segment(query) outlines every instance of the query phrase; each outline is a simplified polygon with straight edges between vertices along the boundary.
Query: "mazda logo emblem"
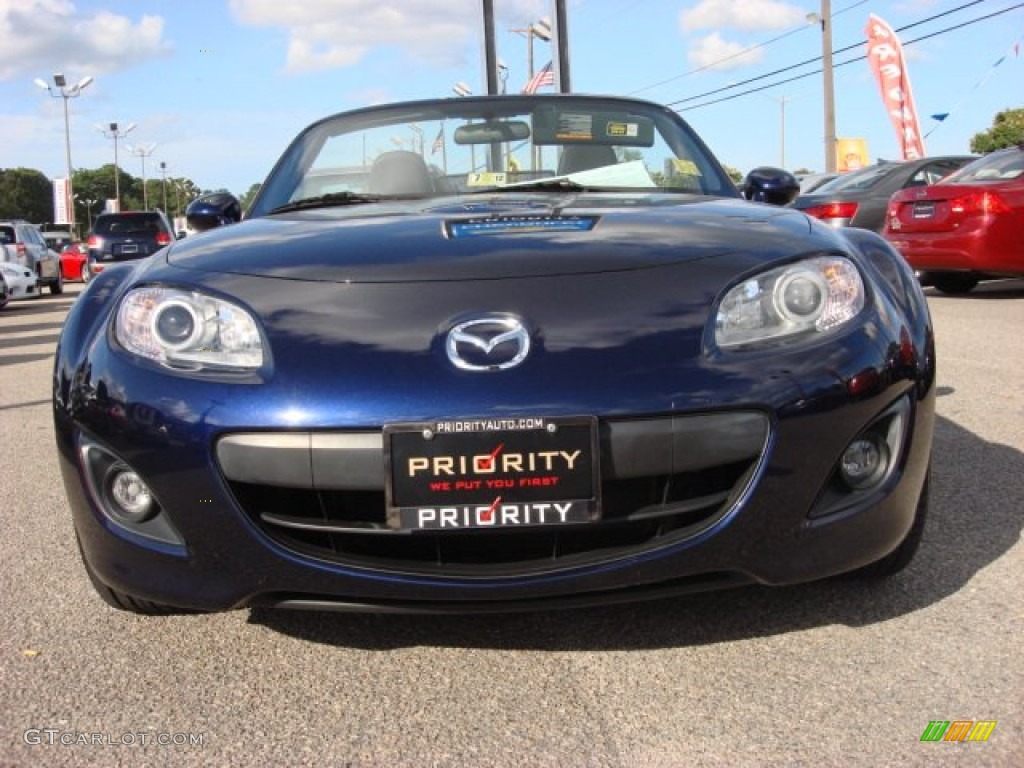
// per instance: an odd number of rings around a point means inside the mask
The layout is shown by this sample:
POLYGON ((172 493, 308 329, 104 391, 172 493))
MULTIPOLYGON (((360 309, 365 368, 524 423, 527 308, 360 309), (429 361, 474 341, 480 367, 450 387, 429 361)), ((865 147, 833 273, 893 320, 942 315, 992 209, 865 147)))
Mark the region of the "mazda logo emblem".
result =
POLYGON ((451 363, 459 369, 471 371, 488 371, 509 369, 522 363, 529 353, 531 344, 529 333, 518 319, 504 315, 489 315, 458 323, 447 333, 446 352, 451 363))

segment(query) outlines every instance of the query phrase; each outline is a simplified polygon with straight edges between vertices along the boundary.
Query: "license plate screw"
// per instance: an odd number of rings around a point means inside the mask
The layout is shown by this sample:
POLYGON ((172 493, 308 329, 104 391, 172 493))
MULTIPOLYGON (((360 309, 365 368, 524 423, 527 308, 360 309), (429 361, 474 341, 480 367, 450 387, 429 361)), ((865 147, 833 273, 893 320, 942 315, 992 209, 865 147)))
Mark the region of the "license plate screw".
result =
POLYGON ((552 434, 556 432, 558 428, 556 424, 552 423, 547 423, 546 428, 547 432, 552 434))
POLYGON ((430 429, 424 429, 422 433, 423 440, 432 440, 434 436, 434 432, 430 429))

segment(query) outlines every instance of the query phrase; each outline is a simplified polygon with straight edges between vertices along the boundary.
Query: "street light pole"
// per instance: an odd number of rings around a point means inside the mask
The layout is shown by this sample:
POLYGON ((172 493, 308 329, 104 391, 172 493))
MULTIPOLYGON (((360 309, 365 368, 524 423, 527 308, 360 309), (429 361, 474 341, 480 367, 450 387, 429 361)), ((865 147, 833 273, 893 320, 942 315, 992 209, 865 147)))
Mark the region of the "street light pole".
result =
POLYGON ((87 216, 88 224, 88 228, 91 232, 92 226, 92 206, 99 202, 98 200, 88 198, 83 201, 86 205, 87 216))
POLYGON ((97 126, 100 131, 108 138, 112 138, 114 143, 114 167, 115 197, 118 210, 120 210, 119 172, 118 153, 118 140, 127 136, 136 126, 134 123, 130 124, 124 129, 120 129, 117 122, 110 122, 108 131, 101 126, 97 126))
POLYGON ((148 195, 146 181, 145 161, 147 157, 151 156, 155 150, 156 144, 131 147, 130 150, 133 155, 140 157, 141 161, 143 189, 143 209, 148 211, 148 195))
POLYGON ((50 85, 39 77, 34 81, 36 85, 48 91, 51 96, 55 98, 59 97, 63 99, 67 180, 65 193, 68 222, 71 229, 72 236, 76 236, 75 221, 75 214, 73 202, 73 169, 71 155, 69 112, 68 100, 80 96, 83 90, 94 81, 91 76, 85 77, 72 87, 68 85, 65 76, 61 73, 54 73, 53 78, 54 84, 59 92, 54 92, 50 85))
MULTIPOLYGON (((472 95, 472 91, 469 85, 463 81, 458 81, 452 88, 453 92, 459 97, 468 97, 472 95)), ((471 162, 470 172, 475 172, 476 168, 475 148, 475 144, 470 144, 471 162)))
POLYGON ((166 180, 166 161, 160 161, 160 168, 162 179, 161 188, 162 186, 162 208, 165 213, 167 212, 167 203, 166 180))
POLYGON ((779 102, 780 106, 780 167, 785 168, 786 160, 785 162, 786 128, 786 105, 787 101, 791 101, 792 97, 782 96, 780 97, 769 97, 779 102))
MULTIPOLYGON (((527 82, 531 82, 535 74, 533 38, 536 37, 546 42, 550 42, 552 35, 551 22, 549 17, 544 17, 524 28, 516 28, 508 30, 527 38, 527 82)), ((531 171, 536 171, 540 164, 540 148, 535 146, 531 152, 531 171)))

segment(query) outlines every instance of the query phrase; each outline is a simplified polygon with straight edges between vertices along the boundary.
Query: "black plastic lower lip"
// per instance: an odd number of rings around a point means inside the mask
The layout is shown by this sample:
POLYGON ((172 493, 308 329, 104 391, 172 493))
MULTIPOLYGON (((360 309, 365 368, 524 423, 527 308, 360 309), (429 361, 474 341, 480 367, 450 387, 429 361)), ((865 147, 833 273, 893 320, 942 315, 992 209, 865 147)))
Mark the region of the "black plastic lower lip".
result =
POLYGON ((493 614, 558 610, 630 603, 674 597, 689 594, 747 586, 756 582, 741 573, 722 572, 690 577, 673 582, 546 598, 511 600, 473 601, 420 601, 392 600, 354 601, 318 596, 289 595, 267 596, 254 601, 248 607, 257 607, 350 613, 376 613, 433 615, 452 614, 493 614))

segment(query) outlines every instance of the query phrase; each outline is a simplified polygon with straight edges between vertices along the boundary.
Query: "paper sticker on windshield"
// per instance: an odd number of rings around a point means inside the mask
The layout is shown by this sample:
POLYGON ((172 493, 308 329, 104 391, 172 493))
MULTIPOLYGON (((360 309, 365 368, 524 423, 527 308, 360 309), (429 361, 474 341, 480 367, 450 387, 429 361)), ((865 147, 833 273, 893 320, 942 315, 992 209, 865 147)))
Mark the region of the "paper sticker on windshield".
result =
POLYGON ((485 187, 504 186, 507 182, 507 174, 499 172, 483 172, 479 173, 469 173, 467 179, 467 187, 485 187))
POLYGON ((639 128, 636 123, 618 122, 608 122, 606 128, 606 134, 610 137, 637 137, 639 133, 639 128))
POLYGON ((558 123, 555 134, 557 139, 564 140, 593 140, 593 116, 589 114, 576 114, 564 113, 558 116, 558 123))

